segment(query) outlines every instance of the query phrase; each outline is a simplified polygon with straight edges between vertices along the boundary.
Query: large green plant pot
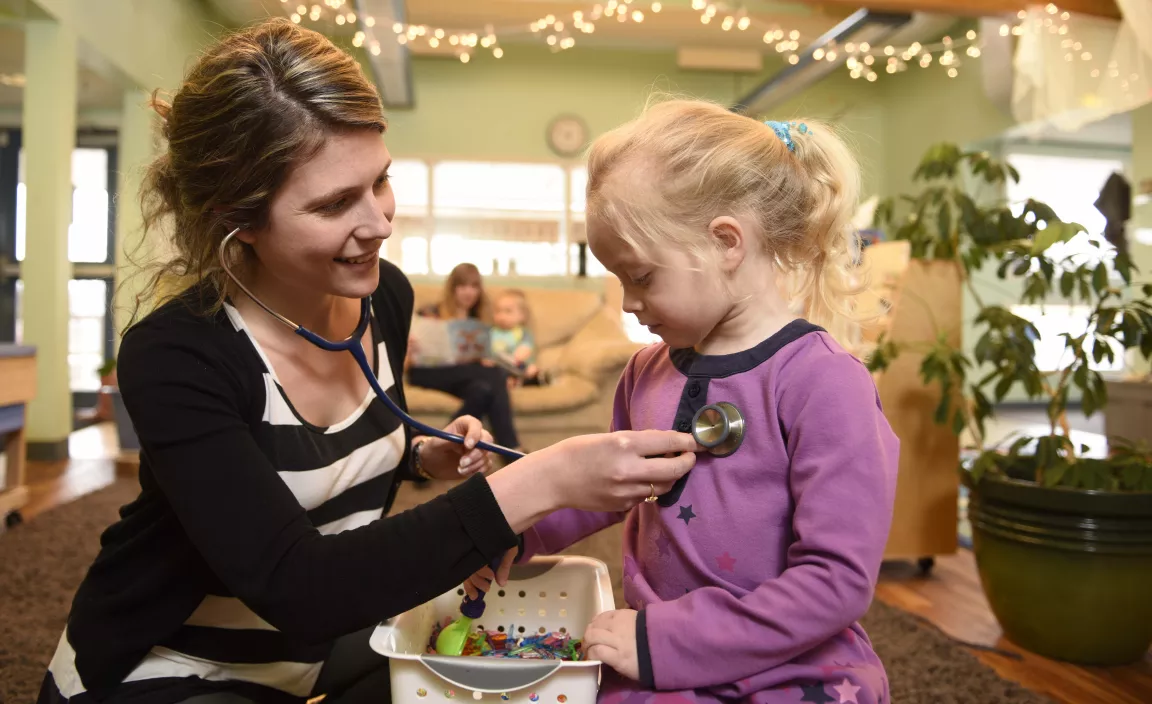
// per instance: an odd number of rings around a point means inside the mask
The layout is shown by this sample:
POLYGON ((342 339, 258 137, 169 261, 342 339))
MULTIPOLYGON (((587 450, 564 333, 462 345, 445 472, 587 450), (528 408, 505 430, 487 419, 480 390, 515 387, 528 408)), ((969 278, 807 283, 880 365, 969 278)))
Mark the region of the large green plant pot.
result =
POLYGON ((1152 644, 1152 493, 1118 493, 1041 487, 1029 481, 985 475, 978 484, 965 477, 971 489, 968 511, 973 531, 973 547, 983 588, 1006 637, 1023 648, 1046 657, 1088 665, 1120 665, 1140 660, 1152 644))

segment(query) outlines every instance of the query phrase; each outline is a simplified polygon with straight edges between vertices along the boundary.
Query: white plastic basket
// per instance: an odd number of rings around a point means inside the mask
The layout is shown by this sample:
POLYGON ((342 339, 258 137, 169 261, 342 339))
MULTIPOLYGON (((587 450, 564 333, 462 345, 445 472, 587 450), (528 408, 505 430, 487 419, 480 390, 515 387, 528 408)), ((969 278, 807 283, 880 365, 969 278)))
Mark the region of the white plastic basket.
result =
MULTIPOLYGON (((428 655, 425 651, 435 625, 446 617, 458 617, 462 591, 452 590, 375 628, 369 643, 373 650, 389 658, 392 701, 397 704, 454 704, 459 700, 509 701, 524 704, 595 704, 599 684, 600 661, 529 660, 514 658, 428 655)), ((512 567, 508 584, 487 593, 485 614, 473 623, 479 629, 490 630, 515 628, 514 636, 563 630, 580 639, 594 616, 615 608, 609 573, 605 563, 588 557, 564 556, 542 556, 512 567)))

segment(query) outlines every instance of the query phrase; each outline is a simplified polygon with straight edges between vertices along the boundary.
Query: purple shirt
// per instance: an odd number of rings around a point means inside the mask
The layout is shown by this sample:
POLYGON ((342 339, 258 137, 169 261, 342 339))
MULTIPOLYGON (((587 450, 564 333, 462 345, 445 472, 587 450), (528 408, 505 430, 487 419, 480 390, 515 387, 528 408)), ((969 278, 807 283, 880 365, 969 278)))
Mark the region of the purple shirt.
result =
POLYGON ((705 404, 726 401, 736 406, 745 418, 746 434, 738 451, 722 459, 701 452, 694 468, 657 502, 640 504, 627 513, 556 512, 524 535, 524 555, 559 552, 580 539, 625 519, 623 588, 628 606, 639 611, 637 630, 641 682, 627 681, 606 670, 600 702, 694 701, 741 700, 760 703, 805 701, 868 704, 889 701, 885 672, 858 620, 871 602, 891 522, 900 445, 883 414, 874 383, 866 368, 819 327, 798 319, 752 349, 729 355, 706 356, 658 343, 641 350, 630 361, 617 388, 612 429, 689 429, 692 416, 705 404))

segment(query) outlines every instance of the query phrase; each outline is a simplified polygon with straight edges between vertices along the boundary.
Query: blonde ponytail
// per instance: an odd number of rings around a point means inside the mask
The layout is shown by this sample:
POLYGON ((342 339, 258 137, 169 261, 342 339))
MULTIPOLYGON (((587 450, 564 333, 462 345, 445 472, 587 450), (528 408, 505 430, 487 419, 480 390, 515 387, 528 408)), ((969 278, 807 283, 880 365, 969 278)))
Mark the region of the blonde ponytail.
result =
POLYGON ((825 328, 847 350, 858 341, 858 324, 854 321, 853 296, 865 288, 856 268, 860 250, 852 221, 860 190, 860 172, 853 155, 828 125, 818 122, 768 123, 735 113, 723 106, 703 100, 671 99, 650 104, 641 116, 597 138, 589 149, 586 217, 607 223, 622 240, 641 251, 672 247, 705 260, 718 253, 716 239, 706 236, 709 224, 717 215, 743 213, 756 220, 762 252, 769 256, 778 273, 781 292, 797 303, 795 313, 825 328), (638 194, 628 175, 615 180, 630 184, 629 188, 612 188, 613 175, 638 164, 645 168, 644 181, 653 185, 652 191, 638 194))
POLYGON ((861 186, 860 168, 848 147, 825 124, 796 121, 792 132, 795 154, 807 178, 809 211, 805 219, 804 252, 798 259, 793 294, 806 304, 805 316, 809 321, 822 326, 845 347, 853 346, 859 334, 859 323, 854 311, 856 296, 866 289, 867 282, 860 264, 860 241, 852 220, 858 204, 861 186))

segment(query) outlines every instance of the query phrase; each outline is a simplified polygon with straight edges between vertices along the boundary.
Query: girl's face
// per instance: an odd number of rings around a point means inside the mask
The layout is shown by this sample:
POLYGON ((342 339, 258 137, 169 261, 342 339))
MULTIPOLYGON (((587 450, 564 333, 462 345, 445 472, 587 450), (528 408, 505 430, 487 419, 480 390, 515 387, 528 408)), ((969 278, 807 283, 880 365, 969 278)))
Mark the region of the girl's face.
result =
POLYGON ((481 286, 479 281, 473 281, 465 280, 455 286, 454 291, 455 303, 458 310, 465 311, 471 310, 478 303, 481 293, 481 286))
POLYGON ((379 282, 379 249, 391 233, 396 204, 387 173, 392 160, 380 134, 374 130, 366 129, 330 134, 316 155, 292 170, 271 202, 266 227, 253 230, 241 230, 236 236, 254 247, 259 263, 260 275, 274 277, 281 285, 307 295, 326 294, 360 299, 373 293, 379 282))
POLYGON ((674 348, 698 348, 733 309, 730 296, 723 286, 720 272, 696 260, 686 253, 665 248, 655 257, 634 249, 620 238, 609 225, 591 216, 587 223, 589 248, 598 261, 619 279, 623 288, 623 312, 636 314, 639 322, 674 348))
POLYGON ((503 329, 511 329, 524 323, 523 303, 517 296, 502 296, 495 303, 493 314, 493 320, 496 326, 503 329))

